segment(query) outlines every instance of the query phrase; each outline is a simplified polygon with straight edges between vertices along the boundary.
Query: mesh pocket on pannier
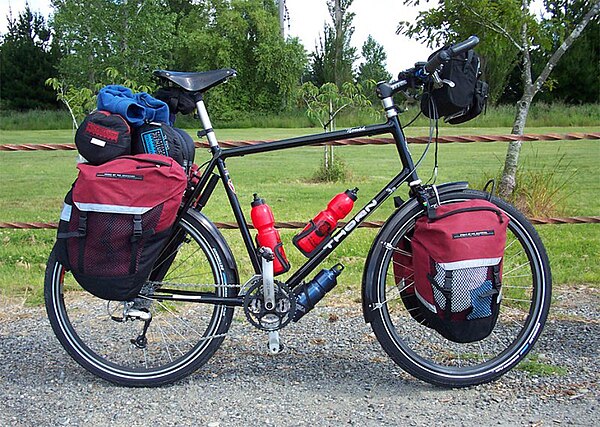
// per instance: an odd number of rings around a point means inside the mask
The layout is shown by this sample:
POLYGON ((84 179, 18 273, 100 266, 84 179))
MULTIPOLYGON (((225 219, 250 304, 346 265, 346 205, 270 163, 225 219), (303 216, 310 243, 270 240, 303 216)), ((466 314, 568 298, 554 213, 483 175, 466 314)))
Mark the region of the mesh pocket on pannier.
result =
MULTIPOLYGON (((475 306, 474 303, 480 308, 482 304, 473 299, 479 292, 473 292, 483 287, 488 287, 491 292, 492 286, 492 281, 488 278, 490 269, 489 267, 475 267, 452 271, 451 288, 450 311, 454 313, 464 311, 475 306)), ((441 290, 437 286, 433 286, 433 291, 435 302, 442 310, 446 310, 446 298, 441 290)), ((447 273, 440 264, 435 264, 436 272, 434 279, 436 284, 443 284, 447 273)), ((491 305, 491 295, 489 298, 491 305)), ((487 315, 491 315, 490 311, 487 315)))
MULTIPOLYGON (((134 215, 120 215, 100 213, 89 213, 88 218, 88 229, 84 254, 83 270, 86 274, 111 277, 134 274, 138 271, 141 254, 148 237, 140 237, 139 241, 131 241, 134 234, 134 215)), ((158 223, 162 209, 162 204, 141 215, 142 230, 154 230, 158 223)))

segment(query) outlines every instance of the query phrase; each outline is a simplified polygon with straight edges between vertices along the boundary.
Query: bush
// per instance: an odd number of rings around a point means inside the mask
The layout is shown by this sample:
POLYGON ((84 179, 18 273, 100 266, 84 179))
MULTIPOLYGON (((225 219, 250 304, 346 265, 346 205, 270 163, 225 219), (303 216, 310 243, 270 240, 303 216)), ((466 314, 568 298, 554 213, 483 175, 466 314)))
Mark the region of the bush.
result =
MULTIPOLYGON (((532 105, 527 123, 527 128, 542 127, 588 126, 598 126, 598 112, 600 108, 599 104, 570 105, 559 103, 548 104, 536 103, 532 105)), ((238 112, 221 117, 213 113, 211 117, 215 129, 234 128, 302 128, 313 127, 318 131, 319 125, 315 122, 311 122, 302 108, 276 113, 252 112, 238 112)), ((66 110, 35 110, 26 112, 6 111, 0 111, 0 130, 38 130, 71 129, 72 123, 66 110)), ((458 127, 499 127, 508 128, 512 127, 516 108, 511 105, 501 105, 493 107, 489 106, 486 113, 458 127)), ((341 113, 336 120, 338 128, 354 127, 384 121, 381 108, 374 106, 376 113, 350 111, 341 113)), ((200 127, 198 120, 189 115, 177 117, 177 127, 192 129, 200 127)), ((412 106, 400 115, 401 123, 407 123, 420 112, 416 106, 412 106)), ((429 126, 429 119, 421 115, 412 126, 425 127, 429 126)), ((439 126, 457 127, 455 125, 448 125, 440 121, 439 126)), ((212 111, 208 103, 208 112, 212 111)), ((533 133, 535 130, 527 129, 533 133)))
MULTIPOLYGON (((529 217, 546 217, 559 216, 565 213, 567 206, 568 193, 565 187, 578 171, 570 169, 570 163, 565 163, 565 154, 557 153, 557 160, 552 165, 545 165, 540 159, 536 150, 532 158, 519 164, 516 176, 516 186, 508 201, 529 217)), ((499 184, 502 172, 500 169, 495 177, 485 176, 480 182, 476 183, 475 188, 483 188, 486 182, 493 178, 499 184)), ((492 191, 490 186, 487 191, 492 191)))
POLYGON ((314 174, 311 181, 316 183, 325 182, 337 182, 346 180, 349 178, 350 174, 344 161, 339 155, 336 155, 333 160, 326 166, 323 160, 319 168, 314 174))

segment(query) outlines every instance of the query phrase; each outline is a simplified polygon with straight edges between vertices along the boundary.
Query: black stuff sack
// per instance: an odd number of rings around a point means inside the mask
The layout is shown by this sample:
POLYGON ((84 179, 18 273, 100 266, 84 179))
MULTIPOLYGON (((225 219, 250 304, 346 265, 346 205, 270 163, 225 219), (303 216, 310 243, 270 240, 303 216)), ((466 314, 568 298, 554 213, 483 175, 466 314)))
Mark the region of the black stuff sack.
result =
POLYGON ((166 244, 181 203, 187 180, 182 168, 172 159, 156 155, 140 155, 136 156, 124 156, 99 166, 78 164, 79 173, 76 182, 66 196, 60 219, 56 245, 57 256, 60 263, 71 272, 82 288, 100 298, 108 300, 125 301, 134 299, 146 281, 157 258, 166 244))
POLYGON ((81 156, 89 163, 95 165, 100 165, 119 156, 131 154, 131 129, 128 123, 122 116, 105 111, 99 110, 87 115, 77 130, 75 137, 75 144, 81 156))
POLYGON ((132 154, 157 154, 173 158, 178 164, 182 166, 187 174, 194 161, 195 153, 195 146, 193 140, 185 131, 173 127, 164 123, 149 123, 141 126, 134 131, 132 146, 132 154))

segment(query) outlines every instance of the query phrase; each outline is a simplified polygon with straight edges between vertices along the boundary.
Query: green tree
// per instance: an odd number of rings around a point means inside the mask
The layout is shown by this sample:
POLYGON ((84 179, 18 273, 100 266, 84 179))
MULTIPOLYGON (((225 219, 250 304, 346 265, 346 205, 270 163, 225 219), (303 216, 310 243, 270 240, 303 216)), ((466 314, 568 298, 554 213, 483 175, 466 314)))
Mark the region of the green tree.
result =
POLYGON ((352 25, 355 14, 347 11, 354 0, 328 0, 327 4, 333 25, 325 23, 323 33, 315 50, 311 55, 310 74, 310 80, 318 86, 333 81, 340 89, 343 84, 354 80, 353 64, 357 57, 355 48, 350 45, 354 29, 352 25))
POLYGON ((218 118, 229 118, 240 111, 276 111, 295 102, 295 94, 302 74, 306 66, 306 52, 296 37, 285 40, 281 37, 277 12, 274 2, 258 0, 209 0, 195 5, 192 12, 183 19, 178 34, 178 43, 176 51, 175 62, 180 69, 192 71, 203 71, 220 68, 235 68, 238 76, 227 84, 212 90, 206 95, 211 111, 218 118))
POLYGON ((151 70, 168 66, 174 41, 176 14, 171 12, 166 0, 51 0, 55 11, 53 25, 62 55, 59 67, 61 77, 69 84, 82 87, 92 87, 97 83, 111 83, 104 80, 105 76, 103 71, 112 66, 128 78, 145 83, 151 82, 151 70))
MULTIPOLYGON (((462 26, 456 22, 470 22, 469 29, 478 27, 495 34, 494 40, 503 40, 503 45, 511 44, 516 51, 514 57, 506 56, 505 61, 518 60, 521 70, 522 92, 516 105, 516 113, 512 133, 518 135, 523 134, 530 106, 534 98, 546 84, 551 72, 591 20, 595 18, 600 11, 600 0, 583 0, 583 7, 575 15, 572 9, 565 6, 574 2, 568 0, 548 1, 546 5, 556 8, 550 17, 536 17, 530 10, 531 0, 504 0, 500 2, 493 0, 445 0, 439 2, 438 7, 421 13, 415 24, 401 23, 400 29, 411 33, 449 38, 458 35, 463 38, 467 35, 457 32, 462 26), (539 72, 534 79, 533 53, 538 54, 540 59, 539 72), (561 16, 555 12, 558 10, 566 12, 561 16), (460 16, 460 21, 451 20, 460 16)), ((517 140, 509 143, 499 191, 502 196, 507 197, 511 195, 516 183, 516 173, 521 145, 521 141, 517 140)), ((404 0, 411 3, 418 0, 404 0)), ((484 45, 490 42, 484 38, 484 45)))
MULTIPOLYGON (((571 104, 596 103, 600 102, 600 20, 598 14, 585 28, 577 40, 564 55, 560 62, 556 65, 546 83, 536 98, 546 102, 560 101, 571 104)), ((546 13, 552 17, 553 24, 563 21, 570 21, 581 18, 587 9, 583 0, 569 2, 546 2, 546 13)), ((523 84, 519 67, 513 70, 500 100, 503 103, 516 103, 523 92, 523 84)), ((538 76, 544 63, 541 51, 532 52, 533 74, 538 76)), ((555 38, 554 43, 559 43, 561 39, 555 38)))
POLYGON ((361 53, 364 60, 358 68, 357 82, 368 91, 368 98, 374 103, 377 99, 373 89, 378 81, 387 81, 391 79, 391 75, 386 69, 387 56, 383 47, 369 35, 362 47, 361 53))
POLYGON ((25 9, 17 18, 13 18, 11 13, 7 18, 8 24, 7 33, 1 37, 0 48, 0 93, 4 107, 16 109, 55 108, 57 104, 52 90, 44 85, 45 80, 56 75, 55 67, 58 58, 56 49, 53 49, 51 42, 51 32, 43 16, 38 13, 33 13, 27 3, 25 9))
MULTIPOLYGON (((359 110, 371 107, 371 102, 363 95, 361 86, 352 82, 345 82, 340 90, 335 83, 330 82, 324 84, 320 87, 315 86, 312 82, 307 82, 302 85, 300 92, 300 98, 307 108, 307 114, 310 119, 317 121, 325 131, 333 131, 336 129, 335 120, 338 114, 347 109, 355 109, 359 110)), ((346 174, 342 163, 336 162, 333 145, 326 145, 324 148, 324 154, 322 166, 318 175, 326 181, 333 181, 341 179, 346 174)))
POLYGON ((370 34, 364 43, 361 50, 364 61, 359 66, 357 80, 360 82, 369 80, 373 80, 377 82, 391 80, 391 74, 386 69, 387 55, 382 45, 380 45, 370 34))

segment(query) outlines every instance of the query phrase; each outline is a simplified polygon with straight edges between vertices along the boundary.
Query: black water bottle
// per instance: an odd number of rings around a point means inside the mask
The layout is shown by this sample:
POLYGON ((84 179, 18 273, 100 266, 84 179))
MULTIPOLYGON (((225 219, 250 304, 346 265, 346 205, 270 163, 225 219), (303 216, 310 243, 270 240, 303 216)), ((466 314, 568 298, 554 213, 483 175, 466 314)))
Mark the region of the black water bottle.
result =
POLYGON ((315 278, 308 283, 304 285, 298 294, 296 300, 296 310, 293 321, 296 322, 312 309, 324 296, 328 292, 332 290, 336 286, 337 282, 336 278, 339 276, 344 268, 342 264, 337 264, 329 270, 324 269, 319 272, 315 278))

